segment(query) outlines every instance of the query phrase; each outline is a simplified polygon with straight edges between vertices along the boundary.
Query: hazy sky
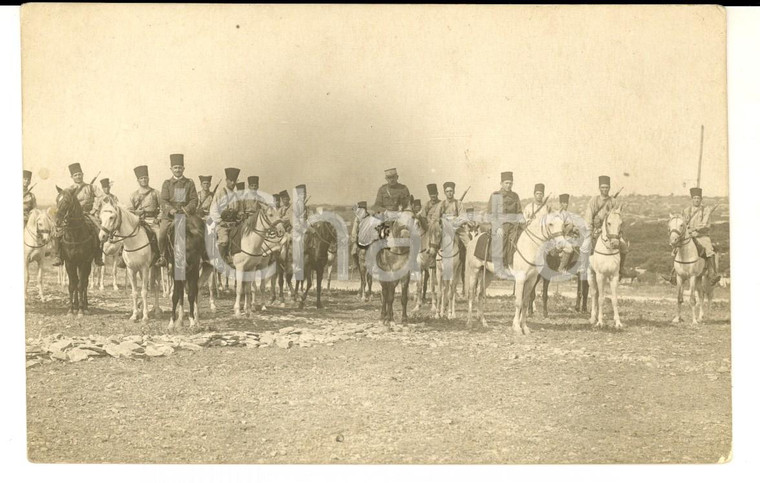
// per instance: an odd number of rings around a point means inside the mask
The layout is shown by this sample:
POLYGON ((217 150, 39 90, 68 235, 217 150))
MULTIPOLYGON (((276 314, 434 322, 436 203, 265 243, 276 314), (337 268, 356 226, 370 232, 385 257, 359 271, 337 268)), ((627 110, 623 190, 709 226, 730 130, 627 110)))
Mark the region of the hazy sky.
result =
POLYGON ((626 193, 683 194, 696 179, 701 125, 705 126, 702 183, 706 195, 727 195, 725 14, 717 7, 419 7, 309 6, 37 5, 22 6, 23 143, 25 168, 33 171, 39 201, 52 201, 56 184, 69 186, 68 163, 81 162, 88 181, 98 172, 116 181, 114 192, 123 200, 137 186, 132 168, 147 163, 154 188, 170 175, 169 153, 184 152, 187 176, 214 175, 214 185, 228 165, 242 168, 241 176, 260 175, 262 190, 273 192, 306 182, 313 202, 349 204, 361 199, 373 201, 386 167, 395 167, 414 195, 426 198, 425 183, 455 180, 460 193, 472 185, 467 201, 484 200, 499 186, 501 170, 515 171, 515 191, 528 198, 535 182, 545 182, 549 193, 589 194, 595 192, 599 173, 613 176, 613 191, 624 184, 626 193))

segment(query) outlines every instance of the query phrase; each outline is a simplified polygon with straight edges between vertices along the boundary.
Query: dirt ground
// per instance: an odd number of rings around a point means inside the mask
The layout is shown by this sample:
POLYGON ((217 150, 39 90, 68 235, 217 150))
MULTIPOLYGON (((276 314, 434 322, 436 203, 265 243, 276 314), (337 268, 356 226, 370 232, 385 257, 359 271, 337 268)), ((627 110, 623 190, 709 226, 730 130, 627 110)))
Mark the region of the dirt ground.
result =
MULTIPOLYGON (((413 317, 407 330, 357 335, 349 340, 287 349, 213 347, 149 359, 100 358, 74 363, 51 361, 27 370, 28 457, 32 462, 199 463, 711 463, 728 457, 731 449, 731 398, 730 326, 728 301, 718 301, 703 325, 673 324, 674 303, 658 298, 621 300, 622 331, 590 329, 586 316, 575 313, 571 299, 552 294, 549 319, 537 314, 530 319, 531 336, 518 336, 511 333, 512 299, 506 296, 488 297, 487 314, 490 330, 465 331, 466 303, 459 300, 457 320, 433 320, 426 311, 413 317)), ((148 324, 128 322, 129 297, 125 292, 91 291, 92 314, 82 319, 65 318, 64 293, 51 274, 45 288, 50 299, 41 304, 31 286, 27 296, 27 338, 59 333, 69 336, 164 333, 169 301, 162 297, 163 317, 148 324)), ((203 325, 210 330, 276 330, 290 324, 305 330, 354 322, 378 322, 380 301, 358 302, 355 291, 340 290, 325 299, 326 308, 317 312, 312 302, 305 309, 272 307, 249 318, 233 319, 230 294, 223 297, 215 314, 210 314, 206 296, 201 303, 203 325)), ((674 295, 664 286, 662 297, 674 295)), ((635 295, 636 286, 625 290, 635 295)))

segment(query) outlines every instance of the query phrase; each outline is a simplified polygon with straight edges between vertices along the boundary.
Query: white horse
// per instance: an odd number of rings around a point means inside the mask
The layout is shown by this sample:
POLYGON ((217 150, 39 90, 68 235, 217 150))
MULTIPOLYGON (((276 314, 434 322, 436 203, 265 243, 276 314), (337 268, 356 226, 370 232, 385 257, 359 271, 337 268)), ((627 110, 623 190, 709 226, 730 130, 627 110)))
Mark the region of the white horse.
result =
POLYGON ((139 217, 120 206, 115 205, 108 201, 104 201, 100 214, 101 227, 100 234, 101 241, 122 242, 124 247, 122 256, 127 268, 127 272, 132 291, 133 308, 130 320, 136 321, 139 314, 136 277, 139 272, 141 279, 140 293, 142 304, 142 322, 149 322, 148 299, 148 289, 151 288, 153 292, 153 311, 155 316, 161 315, 159 304, 159 288, 160 272, 158 268, 152 264, 154 255, 147 232, 151 229, 140 223, 139 217))
POLYGON ((677 285, 677 315, 672 322, 677 323, 682 322, 681 309, 683 303, 684 281, 689 280, 690 296, 689 302, 691 307, 693 324, 701 323, 705 313, 705 304, 709 307, 713 291, 713 287, 706 278, 706 262, 704 258, 700 257, 695 240, 687 234, 688 226, 682 215, 678 214, 670 214, 668 225, 670 246, 676 250, 674 261, 677 285))
MULTIPOLYGON (((243 221, 241 226, 242 234, 240 241, 240 252, 233 254, 232 259, 235 269, 236 291, 236 300, 233 307, 235 316, 240 317, 247 313, 252 317, 255 300, 255 296, 259 294, 263 303, 263 296, 260 292, 261 286, 260 282, 273 274, 263 277, 257 276, 254 280, 251 273, 255 270, 262 270, 270 267, 276 270, 272 265, 275 253, 279 250, 279 243, 281 238, 274 230, 275 222, 270 221, 266 213, 262 210, 255 216, 250 216, 243 221), (243 304, 241 309, 241 298, 243 304)), ((261 309, 266 311, 266 306, 262 303, 261 309)))
MULTIPOLYGON (((436 283, 438 287, 438 299, 439 297, 438 309, 435 314, 435 318, 456 318, 455 301, 456 303, 456 287, 464 267, 462 265, 460 255, 460 250, 467 249, 459 244, 459 237, 457 235, 445 245, 441 247, 438 251, 435 258, 436 262, 436 266, 433 274, 436 278, 436 283), (451 278, 452 279, 446 280, 444 274, 449 272, 449 265, 451 278)), ((433 307, 435 311, 435 301, 433 307)))
MULTIPOLYGON (((545 257, 538 257, 540 253, 555 249, 571 252, 572 246, 564 236, 564 217, 550 209, 546 215, 535 218, 529 223, 517 241, 513 264, 507 271, 515 280, 515 313, 512 326, 514 333, 527 335, 531 332, 526 323, 528 308, 530 304, 531 289, 535 284, 540 271, 546 263, 545 257)), ((472 308, 474 299, 477 299, 478 317, 484 329, 488 327, 481 308, 486 288, 492 279, 495 268, 493 262, 481 260, 474 255, 479 240, 485 233, 480 233, 468 244, 465 265, 468 301, 468 310, 467 329, 472 328, 472 308)))
POLYGON ((603 313, 605 297, 605 287, 609 285, 614 318, 614 327, 620 330, 623 326, 619 316, 617 296, 617 287, 619 279, 620 261, 620 231, 622 223, 622 206, 610 211, 603 220, 601 233, 596 241, 594 252, 589 258, 587 270, 587 278, 589 282, 591 301, 591 312, 590 323, 598 327, 604 327, 603 313))
POLYGON ((438 300, 436 288, 438 281, 436 274, 436 263, 437 253, 430 251, 430 238, 439 234, 441 230, 440 223, 434 224, 423 231, 418 217, 415 217, 415 225, 421 233, 421 245, 419 254, 417 256, 417 263, 420 271, 417 275, 415 298, 415 305, 411 312, 416 313, 421 309, 424 293, 425 276, 430 281, 431 297, 431 310, 435 318, 439 317, 438 306, 438 300))
POLYGON ((51 234, 54 225, 52 218, 51 210, 46 210, 34 209, 30 211, 28 220, 24 229, 24 281, 25 293, 28 285, 29 275, 29 265, 33 262, 37 262, 37 287, 39 296, 41 301, 45 301, 42 285, 44 267, 46 254, 51 250, 51 243, 52 239, 51 234))

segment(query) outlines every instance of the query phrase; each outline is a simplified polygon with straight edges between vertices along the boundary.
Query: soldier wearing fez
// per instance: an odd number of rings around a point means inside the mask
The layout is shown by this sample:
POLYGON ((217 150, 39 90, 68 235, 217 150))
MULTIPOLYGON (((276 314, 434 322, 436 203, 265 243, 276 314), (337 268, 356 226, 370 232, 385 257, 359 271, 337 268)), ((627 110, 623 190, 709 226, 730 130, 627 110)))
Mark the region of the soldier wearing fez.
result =
POLYGON ((160 258, 157 262, 157 266, 166 266, 165 252, 167 241, 168 229, 177 213, 183 213, 189 215, 194 214, 197 207, 198 199, 196 188, 194 183, 191 179, 184 177, 184 154, 170 154, 170 166, 172 173, 172 177, 164 181, 161 190, 161 215, 158 241, 160 258))

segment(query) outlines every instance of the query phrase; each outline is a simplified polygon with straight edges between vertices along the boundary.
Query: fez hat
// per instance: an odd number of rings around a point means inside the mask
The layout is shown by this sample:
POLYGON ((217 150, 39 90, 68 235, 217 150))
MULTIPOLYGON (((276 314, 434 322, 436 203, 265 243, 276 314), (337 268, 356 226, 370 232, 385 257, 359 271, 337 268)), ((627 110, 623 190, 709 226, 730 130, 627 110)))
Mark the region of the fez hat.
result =
POLYGON ((396 168, 385 169, 385 175, 386 177, 397 176, 397 172, 396 168))
POLYGON ((538 183, 535 185, 534 192, 539 192, 539 191, 543 193, 545 192, 545 185, 542 183, 538 183))
POLYGON ((236 168, 225 168, 225 175, 226 179, 231 181, 236 182, 239 174, 240 173, 240 169, 236 168))
POLYGON ((107 178, 102 178, 100 182, 103 188, 110 187, 110 180, 107 178))
POLYGON ((511 171, 501 172, 501 180, 502 182, 508 180, 513 180, 513 174, 511 171))
POLYGON ((201 183, 206 182, 211 182, 212 176, 205 176, 201 175, 200 174, 199 179, 201 183))
POLYGON ((365 201, 360 201, 357 203, 357 207, 360 208, 368 209, 367 208, 367 202, 365 201))
POLYGON ((248 184, 250 185, 254 185, 258 186, 259 182, 259 177, 257 176, 249 176, 248 179, 248 184))
POLYGON ((306 185, 304 184, 300 184, 295 187, 295 189, 299 192, 303 192, 305 195, 306 191, 306 185))
POLYGON ((28 170, 23 170, 23 179, 26 179, 31 180, 32 176, 32 172, 28 170))
POLYGON ((138 179, 142 177, 147 177, 148 175, 148 166, 144 165, 140 165, 142 166, 137 166, 134 170, 135 175, 138 179))
POLYGON ((702 196, 702 189, 698 187, 694 187, 690 189, 690 196, 694 197, 695 196, 703 197, 702 196))
POLYGON ((432 196, 433 195, 437 195, 438 193, 437 185, 435 184, 428 184, 427 187, 428 194, 432 196))
POLYGON ((599 176, 599 186, 605 185, 609 186, 611 185, 610 181, 610 177, 605 175, 601 175, 603 176, 599 176))
POLYGON ((244 190, 245 188, 245 183, 243 182, 238 182, 240 183, 236 183, 236 190, 244 190))
POLYGON ((171 154, 170 157, 170 165, 173 166, 179 165, 180 166, 184 166, 184 155, 182 154, 171 154))
POLYGON ((559 199, 560 203, 569 203, 569 199, 570 195, 565 193, 559 195, 559 199))
POLYGON ((274 199, 272 200, 276 202, 280 200, 280 195, 278 194, 273 194, 272 197, 274 199))
POLYGON ((282 190, 279 194, 280 199, 288 199, 289 201, 290 197, 289 194, 287 190, 282 190))
POLYGON ((73 163, 69 165, 70 176, 71 175, 72 176, 75 174, 82 173, 82 169, 81 168, 80 163, 73 163))
POLYGON ((412 206, 415 207, 420 207, 421 209, 421 200, 419 199, 414 199, 412 202, 412 206))
POLYGON ((450 188, 454 189, 455 188, 455 184, 456 183, 448 181, 450 182, 445 182, 443 185, 444 191, 450 187, 450 188))

